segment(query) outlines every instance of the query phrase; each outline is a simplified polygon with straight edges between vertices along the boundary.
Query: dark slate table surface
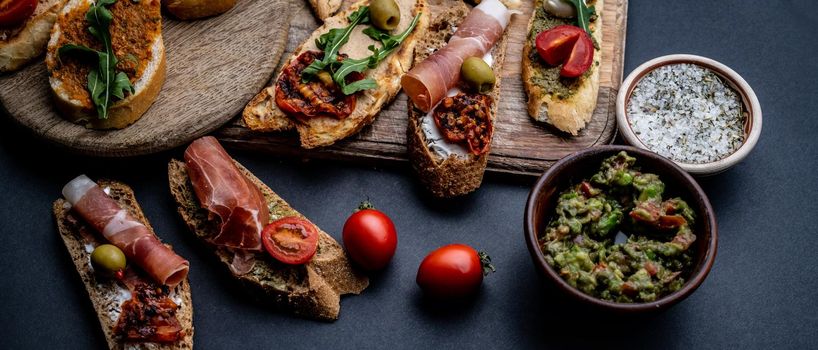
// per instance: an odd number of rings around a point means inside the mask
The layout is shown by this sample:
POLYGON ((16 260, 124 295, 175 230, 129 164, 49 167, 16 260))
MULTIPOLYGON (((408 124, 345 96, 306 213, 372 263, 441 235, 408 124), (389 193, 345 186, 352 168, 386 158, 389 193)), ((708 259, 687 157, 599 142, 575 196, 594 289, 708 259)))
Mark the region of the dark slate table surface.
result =
POLYGON ((175 211, 165 180, 167 159, 180 156, 181 150, 135 159, 94 159, 68 154, 45 144, 9 123, 5 117, 0 125, 0 250, 0 349, 105 348, 104 339, 84 289, 57 234, 49 208, 64 184, 79 173, 122 180, 130 184, 159 235, 190 261, 195 321, 195 346, 200 349, 259 348, 540 348, 611 345, 644 348, 818 348, 818 222, 818 148, 814 145, 818 126, 818 46, 816 42, 818 15, 811 1, 630 1, 625 72, 649 59, 671 53, 693 53, 717 59, 740 73, 757 92, 765 117, 761 139, 753 153, 741 164, 720 175, 700 180, 717 213, 720 235, 718 256, 710 276, 692 296, 663 314, 640 318, 622 318, 577 310, 543 285, 527 255, 522 229, 523 207, 533 179, 513 180, 489 175, 479 192, 457 201, 438 201, 426 196, 408 166, 369 167, 343 163, 286 161, 262 155, 232 152, 237 158, 288 201, 337 239, 349 210, 367 196, 393 217, 399 232, 399 247, 391 268, 376 276, 363 295, 343 298, 341 318, 335 323, 321 323, 278 314, 247 301, 242 291, 229 285, 226 271, 191 238, 175 211), (487 278, 482 291, 472 303, 446 309, 424 302, 414 281, 418 263, 430 249, 452 242, 464 242, 491 252, 499 272, 487 278))

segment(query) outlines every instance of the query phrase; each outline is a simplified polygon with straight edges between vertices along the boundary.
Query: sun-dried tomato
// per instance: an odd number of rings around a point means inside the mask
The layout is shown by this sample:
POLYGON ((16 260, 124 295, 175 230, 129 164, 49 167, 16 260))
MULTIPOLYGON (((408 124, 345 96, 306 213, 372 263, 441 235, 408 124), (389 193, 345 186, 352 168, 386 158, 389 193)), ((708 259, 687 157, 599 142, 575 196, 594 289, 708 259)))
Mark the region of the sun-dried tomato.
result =
MULTIPOLYGON (((304 69, 317 59, 322 59, 325 53, 316 51, 307 51, 302 54, 288 66, 284 68, 277 82, 276 89, 276 103, 281 110, 293 117, 300 119, 307 119, 320 116, 332 117, 338 119, 342 119, 350 115, 356 106, 356 95, 345 95, 326 73, 321 73, 327 75, 323 80, 318 76, 306 83, 302 82, 302 73, 304 69)), ((363 79, 363 75, 354 71, 346 77, 346 82, 349 83, 363 79)), ((339 53, 338 62, 343 61, 347 56, 339 53)))
POLYGON ((473 154, 478 155, 488 152, 493 132, 493 124, 491 118, 491 106, 493 101, 490 96, 477 93, 465 93, 461 92, 454 96, 444 98, 436 108, 433 115, 436 124, 447 141, 454 143, 466 143, 473 154))

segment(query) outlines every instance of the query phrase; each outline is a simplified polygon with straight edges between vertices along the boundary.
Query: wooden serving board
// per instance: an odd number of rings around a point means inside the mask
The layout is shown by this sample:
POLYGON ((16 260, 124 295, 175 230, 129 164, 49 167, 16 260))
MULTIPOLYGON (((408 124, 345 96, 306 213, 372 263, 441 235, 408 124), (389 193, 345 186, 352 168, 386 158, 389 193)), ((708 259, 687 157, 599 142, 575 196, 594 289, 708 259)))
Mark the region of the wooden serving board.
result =
POLYGON ((239 0, 234 8, 222 15, 195 21, 180 21, 167 17, 163 17, 163 37, 166 50, 167 77, 159 97, 141 119, 125 129, 109 131, 90 130, 60 118, 53 105, 45 63, 41 60, 15 73, 0 76, 0 102, 12 118, 38 135, 81 153, 98 156, 128 156, 158 152, 185 144, 222 126, 242 110, 245 104, 266 84, 278 63, 285 46, 289 25, 290 3, 286 0, 239 0))
MULTIPOLYGON (((533 175, 539 175, 546 168, 569 153, 596 145, 607 144, 613 140, 616 130, 615 99, 622 80, 628 0, 605 0, 603 12, 603 37, 600 85, 597 107, 591 122, 578 136, 572 137, 544 124, 535 122, 527 115, 525 106, 526 98, 521 79, 521 53, 527 33, 527 24, 533 9, 532 1, 523 0, 522 15, 515 15, 509 27, 509 40, 503 72, 501 98, 492 148, 488 163, 487 171, 533 175)), ((326 148, 314 150, 306 150, 299 147, 296 133, 262 133, 251 131, 243 126, 240 118, 217 132, 217 136, 224 142, 237 148, 266 151, 274 154, 310 158, 373 161, 383 160, 396 161, 406 161, 407 96, 401 93, 394 102, 383 110, 372 125, 365 128, 357 135, 326 148)), ((286 53, 282 60, 282 64, 295 48, 319 26, 304 0, 291 0, 294 11, 286 53)), ((441 0, 429 0, 433 12, 441 8, 441 0)), ((353 1, 346 0, 345 6, 353 1)))

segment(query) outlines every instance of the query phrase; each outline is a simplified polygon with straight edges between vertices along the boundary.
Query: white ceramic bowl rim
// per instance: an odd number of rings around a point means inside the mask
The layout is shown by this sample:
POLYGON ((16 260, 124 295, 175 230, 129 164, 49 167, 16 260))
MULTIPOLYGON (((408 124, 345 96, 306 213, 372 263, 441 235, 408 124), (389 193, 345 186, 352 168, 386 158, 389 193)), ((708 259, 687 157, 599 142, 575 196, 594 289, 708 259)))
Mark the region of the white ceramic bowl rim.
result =
MULTIPOLYGON (((709 69, 711 67, 715 68, 714 73, 721 76, 743 91, 747 95, 742 97, 743 102, 750 107, 748 112, 751 119, 751 128, 744 143, 734 152, 726 157, 713 162, 698 164, 686 163, 672 160, 687 172, 698 175, 705 175, 718 173, 740 162, 747 156, 757 143, 761 132, 762 124, 762 113, 760 104, 755 93, 748 83, 737 73, 722 63, 705 57, 688 54, 675 54, 655 58, 644 63, 632 71, 623 82, 618 93, 616 104, 616 110, 618 127, 623 136, 629 144, 650 151, 654 152, 639 140, 632 130, 626 115, 626 100, 637 77, 641 78, 648 69, 654 69, 664 65, 687 62, 693 63, 709 69)), ((741 91, 736 91, 742 95, 741 91)))

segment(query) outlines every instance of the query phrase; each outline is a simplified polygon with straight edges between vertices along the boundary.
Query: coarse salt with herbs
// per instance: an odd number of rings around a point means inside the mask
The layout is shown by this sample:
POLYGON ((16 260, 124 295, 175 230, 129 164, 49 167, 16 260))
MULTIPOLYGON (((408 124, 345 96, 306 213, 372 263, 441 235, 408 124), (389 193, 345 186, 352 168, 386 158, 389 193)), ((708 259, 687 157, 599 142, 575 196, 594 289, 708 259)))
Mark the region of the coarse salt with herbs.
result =
POLYGON ((697 164, 712 162, 727 157, 741 146, 745 138, 744 129, 745 117, 742 111, 740 96, 709 69, 693 64, 673 64, 657 68, 645 75, 638 83, 633 91, 627 107, 628 118, 631 128, 639 140, 654 152, 679 162, 697 164))

